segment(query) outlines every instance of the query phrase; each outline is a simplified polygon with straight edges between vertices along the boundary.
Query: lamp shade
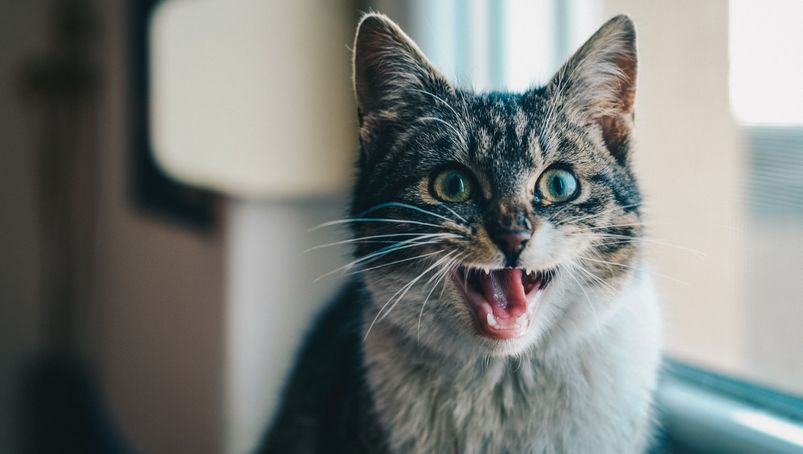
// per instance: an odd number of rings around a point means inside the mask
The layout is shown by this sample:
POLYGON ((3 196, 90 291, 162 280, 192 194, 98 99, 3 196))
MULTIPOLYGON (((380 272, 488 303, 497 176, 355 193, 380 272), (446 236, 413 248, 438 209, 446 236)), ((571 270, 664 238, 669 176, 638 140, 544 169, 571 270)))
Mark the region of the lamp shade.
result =
POLYGON ((158 163, 169 174, 187 183, 237 196, 273 198, 315 197, 344 190, 349 183, 356 144, 356 117, 350 80, 353 10, 338 2, 299 0, 288 2, 256 0, 168 0, 161 4, 153 17, 150 34, 150 121, 151 143, 158 163))

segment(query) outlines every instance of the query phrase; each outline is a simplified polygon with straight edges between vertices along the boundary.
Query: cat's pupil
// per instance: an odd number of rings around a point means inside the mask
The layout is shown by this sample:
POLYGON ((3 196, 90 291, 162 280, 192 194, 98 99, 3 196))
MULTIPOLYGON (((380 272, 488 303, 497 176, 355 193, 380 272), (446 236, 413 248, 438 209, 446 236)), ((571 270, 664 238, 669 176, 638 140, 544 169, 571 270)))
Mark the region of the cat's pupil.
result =
POLYGON ((455 196, 461 194, 464 190, 464 184, 462 179, 459 175, 453 174, 448 178, 447 183, 447 190, 449 194, 455 196))
POLYGON ((564 195, 566 187, 566 184, 560 176, 555 176, 552 180, 553 192, 555 195, 560 196, 564 195))

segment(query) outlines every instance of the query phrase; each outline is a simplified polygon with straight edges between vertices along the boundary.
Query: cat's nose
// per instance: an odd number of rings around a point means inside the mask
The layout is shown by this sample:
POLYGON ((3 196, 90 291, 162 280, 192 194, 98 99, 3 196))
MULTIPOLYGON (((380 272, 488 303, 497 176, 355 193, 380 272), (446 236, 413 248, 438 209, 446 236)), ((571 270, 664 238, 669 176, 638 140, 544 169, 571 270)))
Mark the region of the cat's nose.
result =
POLYGON ((518 210, 501 215, 495 221, 490 223, 488 231, 495 244, 498 246, 505 256, 506 266, 517 266, 519 256, 532 236, 533 232, 533 225, 526 213, 520 210, 518 210))
POLYGON ((505 255, 506 261, 506 266, 517 266, 519 256, 531 237, 531 233, 528 231, 521 231, 519 232, 514 232, 498 234, 494 237, 495 241, 505 255))

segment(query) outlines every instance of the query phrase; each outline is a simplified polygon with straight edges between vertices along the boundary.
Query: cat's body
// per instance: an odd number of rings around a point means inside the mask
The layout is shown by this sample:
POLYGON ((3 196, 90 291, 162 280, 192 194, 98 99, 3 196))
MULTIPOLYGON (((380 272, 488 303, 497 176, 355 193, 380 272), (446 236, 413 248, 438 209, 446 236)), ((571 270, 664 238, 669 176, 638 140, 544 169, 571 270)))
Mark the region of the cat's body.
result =
POLYGON ((386 453, 390 444, 398 447, 395 452, 470 453, 643 453, 650 436, 651 398, 655 383, 654 372, 658 362, 659 318, 649 282, 636 282, 628 293, 627 308, 603 328, 583 340, 568 341, 545 354, 519 358, 477 358, 474 362, 462 363, 405 345, 393 333, 380 328, 363 343, 364 328, 357 321, 366 316, 367 296, 360 281, 354 279, 326 311, 310 337, 287 388, 284 403, 260 453, 386 453))
POLYGON ((313 332, 290 379, 284 401, 261 449, 267 453, 383 452, 482 453, 639 453, 648 445, 660 342, 660 317, 639 241, 642 235, 639 189, 631 168, 632 103, 635 90, 635 35, 629 19, 621 16, 610 21, 582 47, 547 86, 519 94, 494 93, 479 95, 453 88, 430 64, 404 33, 383 16, 369 15, 362 21, 355 45, 355 88, 360 109, 362 150, 351 220, 360 272, 324 315, 313 332))

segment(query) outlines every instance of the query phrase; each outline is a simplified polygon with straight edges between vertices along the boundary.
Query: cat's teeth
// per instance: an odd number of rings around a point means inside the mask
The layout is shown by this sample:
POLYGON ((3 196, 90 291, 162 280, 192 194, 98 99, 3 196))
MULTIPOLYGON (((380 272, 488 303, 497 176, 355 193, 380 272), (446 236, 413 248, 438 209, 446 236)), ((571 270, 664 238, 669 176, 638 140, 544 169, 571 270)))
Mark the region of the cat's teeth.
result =
POLYGON ((528 317, 526 314, 522 314, 517 320, 516 323, 519 328, 523 328, 527 325, 528 321, 528 317))
POLYGON ((490 326, 497 326, 497 321, 492 313, 489 312, 487 315, 487 321, 490 326))

